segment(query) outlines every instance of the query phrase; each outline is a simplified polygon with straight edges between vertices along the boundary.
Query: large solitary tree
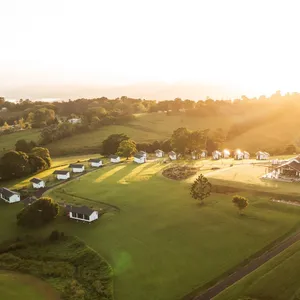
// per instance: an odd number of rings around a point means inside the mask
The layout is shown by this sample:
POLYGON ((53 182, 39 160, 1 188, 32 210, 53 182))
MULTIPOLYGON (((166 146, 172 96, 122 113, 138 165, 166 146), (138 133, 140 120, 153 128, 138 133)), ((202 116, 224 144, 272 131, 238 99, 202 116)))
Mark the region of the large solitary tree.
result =
POLYGON ((200 201, 201 204, 203 204, 204 199, 210 196, 211 192, 212 185, 211 184, 206 177, 203 176, 203 174, 200 174, 197 178, 192 185, 190 189, 190 193, 193 198, 200 201))
POLYGON ((106 139, 102 142, 102 145, 101 154, 106 155, 115 154, 117 151, 119 147, 121 142, 124 140, 128 140, 129 138, 127 135, 123 134, 112 134, 106 139))
POLYGON ((171 144, 175 151, 176 151, 184 155, 186 151, 188 145, 190 132, 185 127, 181 127, 181 128, 176 129, 173 133, 171 137, 171 144))
POLYGON ((233 197, 232 201, 234 205, 238 208, 240 215, 242 215, 242 211, 248 206, 248 199, 244 197, 237 195, 233 197))
POLYGON ((121 156, 126 157, 127 159, 132 156, 136 151, 137 153, 136 144, 133 140, 128 139, 130 140, 123 140, 120 144, 118 148, 117 154, 121 156))
POLYGON ((47 197, 42 197, 30 205, 24 208, 17 216, 17 221, 18 225, 26 227, 38 227, 47 223, 51 221, 58 215, 59 209, 58 204, 54 202, 51 198, 47 197))

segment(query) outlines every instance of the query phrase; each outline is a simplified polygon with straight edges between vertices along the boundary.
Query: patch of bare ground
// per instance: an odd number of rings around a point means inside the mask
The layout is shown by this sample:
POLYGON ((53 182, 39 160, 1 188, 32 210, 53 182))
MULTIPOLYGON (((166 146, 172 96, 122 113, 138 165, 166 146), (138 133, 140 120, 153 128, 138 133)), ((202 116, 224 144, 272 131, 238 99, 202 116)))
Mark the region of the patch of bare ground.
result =
POLYGON ((177 180, 183 180, 195 175, 199 170, 200 169, 196 167, 186 166, 173 166, 173 167, 163 170, 162 174, 166 177, 170 179, 177 180))

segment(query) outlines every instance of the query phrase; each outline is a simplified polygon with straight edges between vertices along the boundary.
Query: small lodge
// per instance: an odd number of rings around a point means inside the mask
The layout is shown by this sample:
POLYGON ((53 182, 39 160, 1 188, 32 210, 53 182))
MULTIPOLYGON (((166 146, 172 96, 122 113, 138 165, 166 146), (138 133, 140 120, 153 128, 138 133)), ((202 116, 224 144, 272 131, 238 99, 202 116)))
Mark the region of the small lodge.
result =
POLYGON ((147 153, 144 151, 139 151, 138 154, 144 156, 146 158, 147 157, 147 153))
POLYGON ((269 159, 270 155, 269 153, 261 151, 258 151, 256 154, 256 159, 259 160, 265 160, 269 159))
POLYGON ((172 160, 176 160, 177 158, 177 156, 175 152, 174 151, 170 151, 168 154, 169 158, 172 160))
POLYGON ((236 151, 235 149, 234 156, 235 161, 236 160, 240 160, 244 159, 244 152, 240 151, 242 150, 237 149, 236 151))
POLYGON ((72 118, 68 120, 69 123, 74 124, 80 124, 81 122, 81 118, 72 118))
POLYGON ((99 167, 103 166, 103 161, 100 159, 95 158, 93 159, 89 159, 88 162, 90 163, 91 167, 99 167))
POLYGON ((133 161, 139 164, 142 164, 146 162, 146 157, 142 154, 138 153, 134 155, 133 161))
POLYGON ((155 153, 156 157, 160 158, 164 156, 164 152, 161 150, 157 149, 156 151, 155 149, 155 153))
POLYGON ((222 153, 220 151, 216 150, 212 152, 212 156, 213 160, 218 160, 222 157, 222 153))
POLYGON ((71 168, 73 173, 80 173, 84 172, 85 168, 83 164, 71 164, 70 163, 69 168, 71 168))
POLYGON ((70 178, 70 172, 68 171, 60 170, 56 170, 52 173, 57 176, 55 177, 59 180, 66 180, 70 178))
POLYGON ((227 159, 228 158, 230 157, 230 151, 226 149, 224 149, 222 155, 223 153, 223 158, 227 159))
POLYGON ((109 157, 111 162, 114 163, 119 163, 120 161, 120 157, 117 155, 110 155, 109 157))
POLYGON ((45 181, 41 179, 36 178, 32 178, 30 181, 35 189, 44 188, 45 186, 45 181))
POLYGON ((81 220, 79 221, 89 222, 89 223, 94 221, 98 219, 98 212, 85 206, 81 206, 81 207, 69 205, 65 205, 65 207, 67 214, 70 219, 81 220))
POLYGON ((246 151, 243 151, 243 158, 246 159, 250 159, 250 153, 246 151))
POLYGON ((194 160, 198 159, 198 153, 196 151, 192 151, 191 154, 192 159, 194 160))
POLYGON ((290 159, 290 160, 275 168, 275 169, 272 173, 275 178, 278 179, 293 179, 298 181, 299 180, 300 182, 300 156, 298 156, 298 157, 290 159))
POLYGON ((207 150, 201 150, 200 157, 202 158, 206 158, 207 156, 207 150))
POLYGON ((19 202, 20 200, 20 194, 16 192, 10 190, 6 188, 0 188, 0 199, 1 199, 8 203, 12 203, 19 202))

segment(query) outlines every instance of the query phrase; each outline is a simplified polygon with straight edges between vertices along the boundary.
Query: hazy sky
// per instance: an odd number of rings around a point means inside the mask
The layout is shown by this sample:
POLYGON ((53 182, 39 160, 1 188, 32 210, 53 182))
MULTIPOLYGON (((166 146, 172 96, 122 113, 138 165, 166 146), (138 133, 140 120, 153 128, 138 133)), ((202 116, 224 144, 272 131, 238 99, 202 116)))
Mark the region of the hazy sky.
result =
POLYGON ((226 85, 249 88, 255 91, 268 93, 279 89, 283 91, 300 91, 300 82, 298 73, 300 69, 299 1, 239 0, 179 0, 81 0, 0 0, 0 90, 17 86, 68 84, 97 85, 111 85, 134 84, 144 82, 159 82, 174 83, 181 82, 226 85))

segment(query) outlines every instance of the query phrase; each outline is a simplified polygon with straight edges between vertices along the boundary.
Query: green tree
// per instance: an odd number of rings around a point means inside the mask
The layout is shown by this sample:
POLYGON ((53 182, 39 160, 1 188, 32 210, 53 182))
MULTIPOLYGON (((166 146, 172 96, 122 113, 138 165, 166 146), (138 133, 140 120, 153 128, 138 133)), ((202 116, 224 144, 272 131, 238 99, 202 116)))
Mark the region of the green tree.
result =
POLYGON ((49 168, 51 165, 51 159, 50 154, 48 149, 43 147, 34 147, 31 151, 30 153, 36 156, 37 156, 41 157, 47 164, 49 168))
POLYGON ((22 139, 20 140, 18 140, 15 145, 15 150, 17 151, 21 151, 27 153, 29 153, 32 149, 32 148, 36 147, 36 143, 33 141, 27 142, 26 140, 22 139))
POLYGON ((42 225, 46 224, 50 222, 58 215, 59 209, 58 204, 54 202, 51 198, 47 197, 42 197, 30 205, 24 208, 17 216, 17 221, 18 225, 26 227, 37 228, 42 225))
POLYGON ((189 139, 190 133, 186 128, 182 127, 177 129, 173 132, 173 133, 171 137, 171 144, 175 151, 176 151, 182 154, 183 155, 185 155, 189 139))
POLYGON ((242 215, 242 211, 248 206, 248 199, 244 197, 237 195, 235 197, 234 195, 232 201, 234 205, 238 208, 240 215, 242 215))
POLYGON ((132 140, 128 139, 130 140, 123 140, 120 144, 118 148, 117 153, 119 155, 127 158, 127 159, 131 156, 136 152, 137 152, 136 145, 136 143, 132 140))
POLYGON ((84 300, 85 298, 85 292, 83 287, 79 284, 77 280, 73 279, 71 280, 70 280, 64 288, 63 292, 62 293, 62 299, 65 300, 84 300))
POLYGON ((204 177, 201 173, 197 178, 192 185, 190 189, 190 193, 193 198, 200 201, 201 203, 202 205, 204 200, 204 199, 210 196, 211 192, 212 185, 211 184, 206 177, 204 177))
POLYGON ((102 145, 101 154, 106 155, 114 154, 117 152, 121 142, 124 140, 128 140, 129 138, 127 135, 123 134, 114 134, 112 135, 111 135, 106 139, 102 142, 102 145))
POLYGON ((28 156, 29 160, 29 164, 31 168, 31 173, 39 172, 45 170, 49 167, 47 163, 44 159, 39 156, 34 155, 30 154, 28 156))

